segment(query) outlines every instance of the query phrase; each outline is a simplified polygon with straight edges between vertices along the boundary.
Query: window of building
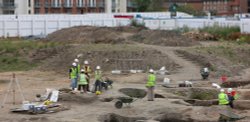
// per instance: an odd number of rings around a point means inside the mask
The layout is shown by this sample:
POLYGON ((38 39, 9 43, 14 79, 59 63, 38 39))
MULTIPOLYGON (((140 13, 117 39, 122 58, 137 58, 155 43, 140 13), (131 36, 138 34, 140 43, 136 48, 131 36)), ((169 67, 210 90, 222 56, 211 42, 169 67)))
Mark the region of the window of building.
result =
POLYGON ((28 0, 28 7, 31 7, 31 0, 28 0))
POLYGON ((28 10, 28 14, 31 14, 31 10, 28 10))
POLYGON ((5 10, 4 9, 3 14, 15 14, 15 11, 13 10, 5 10))
POLYGON ((34 14, 39 14, 40 10, 39 12, 39 9, 35 9, 34 12, 34 14))

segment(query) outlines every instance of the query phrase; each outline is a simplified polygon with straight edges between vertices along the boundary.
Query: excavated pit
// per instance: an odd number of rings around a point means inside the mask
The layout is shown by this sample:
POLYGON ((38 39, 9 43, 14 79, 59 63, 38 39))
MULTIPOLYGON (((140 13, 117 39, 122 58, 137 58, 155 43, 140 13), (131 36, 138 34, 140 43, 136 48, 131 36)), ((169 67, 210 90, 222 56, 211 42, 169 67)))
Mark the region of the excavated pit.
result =
POLYGON ((146 120, 146 118, 144 117, 130 117, 122 116, 117 114, 111 113, 108 114, 100 116, 99 121, 102 122, 137 122, 146 120))
POLYGON ((180 113, 168 113, 163 115, 162 115, 156 118, 155 120, 161 122, 193 122, 195 121, 188 116, 185 116, 180 113))
POLYGON ((223 82, 221 86, 225 88, 236 88, 241 86, 245 86, 250 84, 250 81, 226 81, 228 82, 223 82))
POLYGON ((59 98, 58 101, 63 102, 72 102, 80 104, 88 104, 92 103, 98 99, 96 95, 94 93, 93 95, 91 94, 82 95, 82 94, 64 93, 60 93, 62 94, 59 94, 59 98))
POLYGON ((147 92, 143 89, 129 88, 121 88, 123 89, 119 89, 119 93, 120 92, 130 97, 139 98, 144 98, 147 94, 147 92))
POLYGON ((184 97, 183 100, 188 103, 194 106, 207 106, 218 105, 217 94, 218 96, 219 91, 217 89, 205 88, 179 88, 175 89, 167 89, 167 92, 169 92, 179 96, 184 97))

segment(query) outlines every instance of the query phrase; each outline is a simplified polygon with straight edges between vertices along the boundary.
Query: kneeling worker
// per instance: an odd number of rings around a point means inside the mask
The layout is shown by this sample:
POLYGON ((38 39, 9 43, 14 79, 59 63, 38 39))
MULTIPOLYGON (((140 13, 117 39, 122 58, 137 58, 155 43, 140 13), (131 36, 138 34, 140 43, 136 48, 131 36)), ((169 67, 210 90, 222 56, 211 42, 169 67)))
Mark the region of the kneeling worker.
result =
POLYGON ((218 97, 219 101, 219 105, 229 105, 229 102, 227 94, 226 94, 224 89, 221 89, 219 94, 218 97))
POLYGON ((86 81, 88 81, 88 77, 84 71, 84 69, 81 69, 81 72, 79 78, 78 89, 82 94, 83 92, 86 93, 87 91, 87 86, 88 82, 86 81))

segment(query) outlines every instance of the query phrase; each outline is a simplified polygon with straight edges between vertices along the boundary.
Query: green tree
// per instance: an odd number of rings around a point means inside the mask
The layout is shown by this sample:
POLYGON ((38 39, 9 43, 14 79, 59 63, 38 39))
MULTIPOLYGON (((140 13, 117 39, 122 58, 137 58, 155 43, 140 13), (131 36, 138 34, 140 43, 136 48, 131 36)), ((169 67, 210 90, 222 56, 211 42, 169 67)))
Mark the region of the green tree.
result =
POLYGON ((181 12, 187 13, 195 16, 205 16, 206 14, 204 12, 195 10, 192 6, 188 5, 180 5, 182 6, 177 6, 176 11, 181 12))
POLYGON ((134 0, 134 1, 137 6, 137 11, 140 12, 144 12, 148 10, 151 3, 151 0, 134 0))
POLYGON ((164 0, 151 0, 151 2, 147 10, 148 11, 163 11, 164 10, 163 6, 164 4, 164 0))

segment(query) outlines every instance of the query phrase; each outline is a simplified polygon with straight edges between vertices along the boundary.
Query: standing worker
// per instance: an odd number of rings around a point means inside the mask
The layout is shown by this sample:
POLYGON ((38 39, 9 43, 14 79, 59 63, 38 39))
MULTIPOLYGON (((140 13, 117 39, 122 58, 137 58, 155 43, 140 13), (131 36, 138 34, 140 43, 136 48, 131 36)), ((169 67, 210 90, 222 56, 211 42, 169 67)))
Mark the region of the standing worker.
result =
POLYGON ((96 67, 95 76, 95 87, 94 91, 96 94, 100 94, 102 89, 102 80, 101 82, 102 75, 102 71, 100 69, 102 68, 99 66, 96 67))
POLYGON ((229 102, 227 94, 226 94, 224 89, 221 89, 219 94, 218 97, 219 101, 219 105, 229 105, 229 102))
POLYGON ((146 86, 148 90, 148 94, 147 92, 148 96, 148 101, 154 101, 154 92, 156 81, 156 77, 154 73, 154 70, 152 69, 150 69, 149 72, 150 73, 148 77, 148 80, 146 86))
POLYGON ((71 80, 71 84, 72 90, 75 90, 77 87, 77 73, 78 75, 77 70, 77 65, 74 61, 74 63, 72 63, 72 66, 69 70, 69 77, 71 80))
POLYGON ((86 93, 87 92, 87 88, 86 90, 87 87, 87 83, 88 85, 87 81, 88 77, 86 74, 86 72, 85 74, 83 69, 81 69, 81 72, 79 76, 78 88, 81 93, 84 93, 82 92, 86 93))
POLYGON ((74 59, 74 61, 77 65, 77 81, 79 81, 79 77, 81 70, 80 72, 81 68, 81 67, 78 59, 74 59))
POLYGON ((85 73, 88 77, 89 79, 86 81, 88 82, 87 87, 87 91, 90 92, 89 85, 89 81, 90 77, 91 69, 89 65, 89 63, 86 59, 84 62, 84 67, 83 68, 85 73))

